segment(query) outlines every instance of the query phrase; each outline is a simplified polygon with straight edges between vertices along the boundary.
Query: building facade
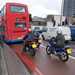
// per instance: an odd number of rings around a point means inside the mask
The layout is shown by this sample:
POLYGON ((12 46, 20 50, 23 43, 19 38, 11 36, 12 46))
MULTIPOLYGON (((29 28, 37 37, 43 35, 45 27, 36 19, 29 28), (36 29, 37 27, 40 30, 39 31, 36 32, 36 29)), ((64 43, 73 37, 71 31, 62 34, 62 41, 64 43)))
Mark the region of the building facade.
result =
POLYGON ((63 5, 63 15, 66 16, 75 16, 75 0, 64 0, 63 5))

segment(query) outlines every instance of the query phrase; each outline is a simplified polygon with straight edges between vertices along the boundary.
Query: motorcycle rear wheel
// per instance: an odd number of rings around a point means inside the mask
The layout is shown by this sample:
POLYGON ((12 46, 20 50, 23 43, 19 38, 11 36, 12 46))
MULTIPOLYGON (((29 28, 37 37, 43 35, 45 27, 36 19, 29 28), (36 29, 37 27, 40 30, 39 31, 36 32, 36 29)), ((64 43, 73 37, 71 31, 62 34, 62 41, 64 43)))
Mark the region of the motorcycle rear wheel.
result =
POLYGON ((31 56, 35 56, 36 52, 36 50, 32 48, 30 48, 27 46, 26 45, 23 49, 23 51, 30 55, 31 56))
POLYGON ((46 50, 47 55, 51 55, 52 53, 52 52, 49 46, 48 47, 47 45, 46 50))
POLYGON ((62 52, 59 56, 59 59, 63 62, 64 62, 68 61, 69 57, 67 51, 64 51, 66 52, 62 52))

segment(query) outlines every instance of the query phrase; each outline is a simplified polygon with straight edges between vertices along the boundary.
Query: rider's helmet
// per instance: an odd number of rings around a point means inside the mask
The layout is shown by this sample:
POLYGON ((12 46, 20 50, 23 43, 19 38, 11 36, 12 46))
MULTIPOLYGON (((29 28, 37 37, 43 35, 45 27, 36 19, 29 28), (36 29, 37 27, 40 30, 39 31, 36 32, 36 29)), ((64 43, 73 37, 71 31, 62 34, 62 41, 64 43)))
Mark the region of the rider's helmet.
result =
POLYGON ((58 27, 57 34, 62 34, 62 32, 60 28, 59 29, 58 27))

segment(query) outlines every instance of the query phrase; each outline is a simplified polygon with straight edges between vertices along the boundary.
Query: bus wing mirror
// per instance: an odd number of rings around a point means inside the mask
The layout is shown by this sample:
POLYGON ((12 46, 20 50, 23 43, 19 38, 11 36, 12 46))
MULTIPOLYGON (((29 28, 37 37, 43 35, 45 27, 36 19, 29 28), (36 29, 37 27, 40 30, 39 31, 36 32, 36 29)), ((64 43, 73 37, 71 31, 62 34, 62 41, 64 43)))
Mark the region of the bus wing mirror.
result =
POLYGON ((33 15, 29 14, 29 19, 30 23, 32 20, 32 16, 33 15))
POLYGON ((1 12, 0 10, 0 14, 1 16, 1 12))

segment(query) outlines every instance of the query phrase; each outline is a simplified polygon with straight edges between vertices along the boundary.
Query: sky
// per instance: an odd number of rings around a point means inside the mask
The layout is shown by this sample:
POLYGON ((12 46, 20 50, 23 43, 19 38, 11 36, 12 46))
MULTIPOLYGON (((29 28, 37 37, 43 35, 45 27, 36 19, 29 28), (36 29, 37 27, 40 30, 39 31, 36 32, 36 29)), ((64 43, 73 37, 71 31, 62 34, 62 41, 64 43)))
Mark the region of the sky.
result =
POLYGON ((8 2, 14 2, 18 3, 27 4, 28 5, 28 9, 29 11, 32 15, 33 16, 46 17, 46 15, 51 14, 56 15, 60 15, 61 13, 61 6, 62 0, 0 0, 0 10, 3 6, 4 5, 8 2))

